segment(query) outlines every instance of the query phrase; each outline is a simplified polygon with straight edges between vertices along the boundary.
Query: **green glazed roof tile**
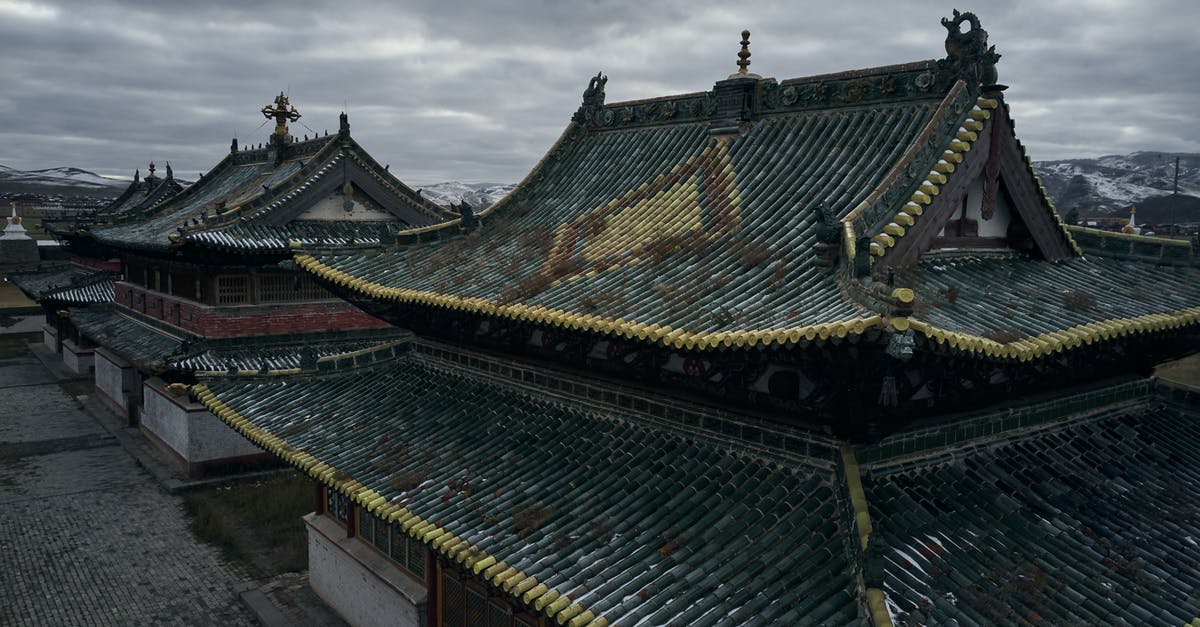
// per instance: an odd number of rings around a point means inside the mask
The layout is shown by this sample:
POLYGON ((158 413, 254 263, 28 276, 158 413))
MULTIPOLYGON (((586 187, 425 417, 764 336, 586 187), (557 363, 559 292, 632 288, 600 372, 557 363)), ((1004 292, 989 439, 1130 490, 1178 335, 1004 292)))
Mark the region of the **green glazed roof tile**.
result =
POLYGON ((869 471, 864 484, 885 573, 884 587, 896 624, 1003 624, 1028 622, 1052 624, 1185 624, 1200 614, 1200 602, 1194 594, 1200 584, 1200 520, 1194 514, 1200 504, 1200 414, 1145 402, 1090 419, 1069 419, 1036 431, 958 453, 948 462, 944 457, 873 477, 869 471))
POLYGON ((560 400, 551 400, 413 355, 364 371, 299 379, 211 380, 201 398, 228 421, 248 420, 259 443, 305 453, 336 469, 335 489, 355 481, 491 557, 613 623, 753 624, 765 617, 820 616, 823 622, 846 623, 858 620, 853 569, 846 552, 830 467, 780 462, 727 451, 668 430, 560 400))

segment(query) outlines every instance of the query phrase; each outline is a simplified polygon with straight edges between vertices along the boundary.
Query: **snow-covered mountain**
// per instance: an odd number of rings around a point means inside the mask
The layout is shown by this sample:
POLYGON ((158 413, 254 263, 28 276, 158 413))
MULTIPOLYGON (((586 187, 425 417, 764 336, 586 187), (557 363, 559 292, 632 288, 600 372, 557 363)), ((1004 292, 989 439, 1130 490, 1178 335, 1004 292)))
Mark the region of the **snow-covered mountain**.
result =
POLYGON ((1034 166, 1061 214, 1065 216, 1074 209, 1081 216, 1127 216, 1131 205, 1137 205, 1139 220, 1154 222, 1200 222, 1200 154, 1189 153, 1136 152, 1128 155, 1111 155, 1098 158, 1035 162, 1034 166), (1179 196, 1171 197, 1174 183, 1176 157, 1179 157, 1179 196))
POLYGON ((415 186, 425 198, 443 206, 456 205, 465 199, 477 211, 491 205, 502 198, 515 188, 515 184, 483 183, 464 183, 456 181, 450 181, 420 186, 415 186))
POLYGON ((100 176, 92 172, 72 167, 62 167, 29 171, 23 171, 0 165, 0 188, 6 191, 31 192, 69 188, 77 190, 77 194, 90 194, 115 195, 125 188, 130 182, 100 176))

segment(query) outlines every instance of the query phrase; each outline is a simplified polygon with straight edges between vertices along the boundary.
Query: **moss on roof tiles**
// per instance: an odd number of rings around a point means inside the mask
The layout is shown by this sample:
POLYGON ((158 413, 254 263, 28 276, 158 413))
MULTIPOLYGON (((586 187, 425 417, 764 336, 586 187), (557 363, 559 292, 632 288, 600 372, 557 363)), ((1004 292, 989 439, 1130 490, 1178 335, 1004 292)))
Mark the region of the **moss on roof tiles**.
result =
POLYGON ((1042 622, 1049 624, 1185 624, 1200 613, 1195 591, 1200 588, 1200 545, 1192 539, 1200 537, 1200 476, 1197 472, 1200 415, 1146 402, 1098 416, 1070 420, 1002 442, 993 442, 957 453, 950 463, 940 459, 865 479, 867 498, 882 547, 878 556, 884 571, 883 585, 897 625, 962 623, 983 624, 1042 622))
POLYGON ((392 520, 442 554, 511 589, 530 607, 563 621, 586 612, 614 623, 694 624, 703 617, 722 616, 739 625, 765 619, 788 622, 806 618, 839 623, 858 621, 853 566, 847 554, 829 466, 769 462, 569 403, 555 402, 412 357, 370 371, 305 379, 302 409, 294 404, 295 379, 215 380, 193 391, 218 416, 256 442, 392 520), (571 433, 571 446, 558 437, 571 433))
POLYGON ((939 345, 947 344, 956 349, 1010 359, 1027 359, 1118 337, 1190 327, 1200 322, 1200 268, 1186 267, 1163 268, 1148 264, 1097 256, 1054 264, 1032 260, 1018 254, 1001 257, 960 254, 928 257, 919 264, 912 328, 939 345))
POLYGON ((706 121, 588 132, 569 131, 517 193, 488 213, 481 231, 468 237, 410 246, 375 256, 315 252, 297 254, 297 263, 318 275, 376 298, 475 311, 657 341, 684 349, 783 344, 862 331, 879 320, 875 314, 844 297, 832 269, 818 263, 815 247, 821 226, 818 207, 825 204, 841 215, 866 200, 939 111, 943 95, 930 98, 764 115, 733 138, 710 136, 706 121))

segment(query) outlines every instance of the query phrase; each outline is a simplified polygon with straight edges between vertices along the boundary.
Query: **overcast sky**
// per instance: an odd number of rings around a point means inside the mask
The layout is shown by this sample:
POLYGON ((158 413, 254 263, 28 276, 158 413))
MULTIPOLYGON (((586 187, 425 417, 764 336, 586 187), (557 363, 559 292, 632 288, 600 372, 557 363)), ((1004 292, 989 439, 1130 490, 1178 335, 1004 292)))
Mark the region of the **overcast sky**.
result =
POLYGON ((208 0, 200 2, 0 0, 0 164, 25 170, 70 165, 109 175, 129 175, 150 161, 170 161, 179 177, 192 178, 219 162, 235 134, 243 145, 265 141, 272 129, 258 111, 283 89, 303 116, 292 132, 336 130, 338 111, 347 108, 354 137, 401 179, 416 185, 446 180, 517 182, 564 129, 593 73, 605 71, 608 102, 704 90, 734 70, 741 28, 751 29, 752 71, 781 79, 941 57, 946 32, 938 20, 956 8, 976 11, 1002 58, 997 67, 1021 138, 1037 161, 1149 150, 1200 152, 1200 129, 1194 112, 1200 92, 1200 1, 1026 0, 1011 2, 744 2, 596 0, 343 2, 208 0))

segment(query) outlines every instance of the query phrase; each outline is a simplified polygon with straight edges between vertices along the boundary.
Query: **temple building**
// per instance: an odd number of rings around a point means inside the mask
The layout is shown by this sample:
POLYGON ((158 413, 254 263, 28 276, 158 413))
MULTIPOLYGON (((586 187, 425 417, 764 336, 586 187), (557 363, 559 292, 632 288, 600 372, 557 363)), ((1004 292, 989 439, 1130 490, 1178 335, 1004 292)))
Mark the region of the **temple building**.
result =
POLYGON ((64 345, 63 357, 79 371, 93 370, 99 397, 174 457, 192 475, 249 467, 274 459, 230 430, 184 393, 197 374, 222 375, 241 371, 285 372, 322 367, 334 355, 390 350, 405 333, 334 296, 297 268, 291 258, 291 243, 378 244, 391 241, 395 232, 434 225, 458 214, 432 203, 394 177, 351 138, 347 115, 342 114, 337 134, 297 139, 287 129, 301 115, 282 93, 261 112, 277 124, 266 146, 239 148, 236 138, 224 159, 192 185, 180 190, 168 166, 166 179, 138 177, 126 192, 91 221, 60 225, 56 233, 83 256, 116 260, 115 274, 86 273, 74 267, 60 268, 17 281, 49 311, 48 340, 64 345), (84 281, 96 281, 96 298, 71 300, 84 281))
MULTIPOLYGON (((318 510, 308 517, 311 586, 353 625, 530 626, 836 624, 1195 624, 1200 613, 1200 440, 1196 395, 1149 377, 1155 363, 1197 351, 1200 270, 1189 244, 1064 227, 1019 142, 996 68, 999 57, 974 14, 946 18, 945 58, 781 81, 749 72, 749 33, 744 31, 737 72, 700 92, 620 103, 605 102, 606 76, 593 77, 564 133, 511 195, 480 212, 370 242, 293 237, 295 266, 365 311, 413 333, 387 349, 334 358, 296 372, 203 377, 188 394, 245 437, 312 476, 319 483, 318 510)), ((201 247, 217 240, 185 231, 175 245, 201 247)))
POLYGON ((77 329, 62 314, 71 308, 113 302, 115 282, 119 275, 120 265, 118 260, 109 257, 111 251, 95 246, 89 246, 75 235, 81 231, 110 223, 120 216, 137 211, 143 211, 181 191, 184 187, 174 178, 171 166, 167 164, 165 177, 156 176, 154 162, 150 162, 148 175, 144 180, 136 170, 132 181, 119 196, 93 213, 74 216, 65 220, 43 221, 43 228, 58 239, 73 244, 73 254, 68 262, 46 263, 40 269, 10 274, 9 279, 40 305, 44 315, 43 334, 45 347, 61 355, 65 365, 78 374, 90 373, 94 367, 94 343, 80 335, 77 329))

